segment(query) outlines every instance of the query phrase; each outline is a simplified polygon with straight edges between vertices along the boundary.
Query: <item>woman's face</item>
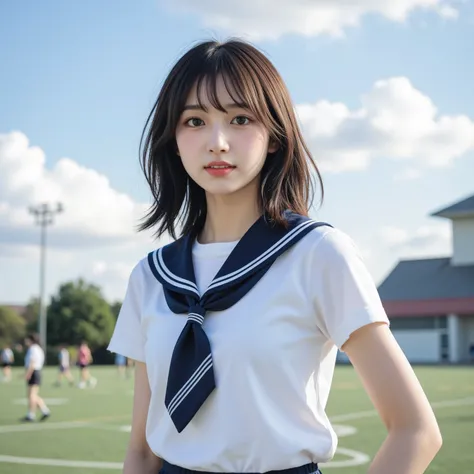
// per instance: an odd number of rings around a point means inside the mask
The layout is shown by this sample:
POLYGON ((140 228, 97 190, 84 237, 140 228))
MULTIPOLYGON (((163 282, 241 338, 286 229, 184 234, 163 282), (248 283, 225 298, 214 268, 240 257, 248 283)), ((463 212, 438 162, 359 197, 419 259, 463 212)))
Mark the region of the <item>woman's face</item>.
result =
POLYGON ((176 138, 178 149, 184 168, 192 179, 210 195, 227 195, 249 188, 258 189, 258 179, 268 153, 276 150, 274 146, 269 147, 269 133, 250 111, 235 103, 226 88, 223 79, 219 78, 217 82, 217 98, 228 112, 223 112, 213 107, 207 97, 202 98, 203 108, 199 107, 195 85, 188 98, 176 130, 176 138))

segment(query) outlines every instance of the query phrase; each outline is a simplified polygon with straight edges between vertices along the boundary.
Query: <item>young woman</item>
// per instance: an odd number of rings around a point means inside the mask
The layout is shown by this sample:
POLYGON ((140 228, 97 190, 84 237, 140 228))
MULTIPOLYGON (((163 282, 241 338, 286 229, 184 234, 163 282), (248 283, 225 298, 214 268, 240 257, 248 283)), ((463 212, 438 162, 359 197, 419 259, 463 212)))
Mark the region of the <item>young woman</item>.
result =
POLYGON ((35 421, 37 408, 39 408, 42 414, 40 421, 46 420, 50 415, 50 411, 43 400, 39 395, 39 390, 41 383, 41 372, 44 364, 45 356, 44 352, 39 343, 39 337, 35 334, 31 334, 25 338, 25 345, 28 349, 25 355, 25 378, 27 386, 28 414, 20 421, 30 422, 35 421))
POLYGON ((11 368, 14 362, 14 356, 13 352, 10 347, 11 346, 6 345, 2 350, 0 354, 0 358, 2 367, 3 375, 3 382, 11 382, 11 368))
POLYGON ((80 389, 84 389, 87 386, 94 388, 97 383, 97 379, 92 376, 89 368, 93 360, 91 352, 89 347, 86 341, 82 341, 78 348, 77 360, 77 364, 80 370, 80 380, 78 386, 80 389))
POLYGON ((347 353, 389 432, 370 466, 370 474, 422 474, 441 446, 441 437, 433 412, 415 375, 388 328, 388 321, 373 283, 352 240, 340 230, 307 218, 313 192, 311 182, 323 183, 300 132, 289 94, 276 69, 263 54, 247 43, 233 40, 224 43, 206 42, 193 47, 175 65, 165 81, 147 124, 149 130, 144 143, 142 164, 155 201, 141 229, 154 228, 158 235, 167 232, 178 239, 143 258, 134 268, 109 349, 137 361, 131 437, 124 464, 124 473, 190 474, 194 472, 255 473, 278 471, 283 474, 318 473, 318 464, 331 460, 338 442, 325 411, 338 347, 347 353))
POLYGON ((59 368, 58 377, 56 384, 58 386, 62 386, 62 379, 66 378, 70 386, 74 386, 74 379, 71 373, 70 366, 70 355, 66 345, 61 345, 59 349, 58 356, 58 364, 59 368))
POLYGON ((128 372, 128 367, 127 358, 124 356, 120 354, 116 354, 115 357, 115 364, 117 368, 117 372, 120 378, 121 377, 125 377, 125 375, 128 379, 129 370, 128 372))

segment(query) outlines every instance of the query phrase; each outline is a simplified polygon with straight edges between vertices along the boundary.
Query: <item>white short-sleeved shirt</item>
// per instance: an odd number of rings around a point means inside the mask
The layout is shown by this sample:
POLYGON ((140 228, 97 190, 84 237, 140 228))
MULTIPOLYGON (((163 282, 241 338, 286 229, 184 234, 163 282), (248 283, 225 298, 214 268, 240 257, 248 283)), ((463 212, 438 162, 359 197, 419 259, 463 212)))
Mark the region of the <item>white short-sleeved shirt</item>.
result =
POLYGON ((58 355, 59 363, 62 367, 69 367, 70 363, 70 359, 69 352, 67 349, 61 349, 58 355))
POLYGON ((28 368, 31 362, 34 370, 41 370, 43 367, 45 358, 43 349, 37 344, 32 344, 28 349, 25 356, 25 367, 28 368))
POLYGON ((4 363, 9 364, 7 363, 12 363, 14 358, 13 352, 10 348, 6 348, 1 351, 1 359, 2 363, 4 363))
MULTIPOLYGON (((206 313, 203 327, 211 343, 217 387, 182 433, 178 433, 169 416, 164 403, 168 372, 173 349, 188 316, 174 314, 168 308, 161 285, 152 274, 146 258, 139 262, 132 272, 126 294, 109 349, 146 364, 152 394, 149 408, 146 432, 148 444, 155 454, 171 463, 190 469, 220 472, 262 472, 293 467, 312 462, 328 462, 336 452, 337 438, 325 412, 334 370, 337 351, 355 330, 369 323, 388 320, 373 282, 352 240, 341 231, 326 226, 314 229, 277 259, 260 281, 235 305, 223 311, 206 313)), ((197 285, 202 295, 237 242, 193 245, 193 258, 197 285)))

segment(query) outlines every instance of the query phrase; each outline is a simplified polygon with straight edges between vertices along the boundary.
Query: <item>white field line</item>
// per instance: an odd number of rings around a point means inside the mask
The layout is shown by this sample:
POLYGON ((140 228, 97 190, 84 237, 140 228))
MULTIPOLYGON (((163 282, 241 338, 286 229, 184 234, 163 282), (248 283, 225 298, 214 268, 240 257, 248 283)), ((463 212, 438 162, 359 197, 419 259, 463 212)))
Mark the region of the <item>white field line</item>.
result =
POLYGON ((27 465, 38 465, 62 467, 85 468, 108 469, 118 470, 123 468, 123 463, 113 462, 80 461, 40 458, 28 458, 4 455, 0 455, 0 462, 27 465))
MULTIPOLYGON (((21 457, 6 455, 0 455, 0 463, 5 463, 29 465, 40 465, 64 467, 77 468, 88 468, 118 470, 122 469, 123 464, 116 462, 65 460, 58 459, 38 458, 21 457)), ((59 422, 4 426, 0 426, 0 433, 4 433, 53 429, 81 428, 98 425, 92 421, 59 422)), ((369 457, 366 454, 343 448, 339 448, 339 452, 352 457, 352 459, 346 461, 332 462, 324 466, 326 469, 330 467, 345 467, 363 464, 369 461, 369 457)), ((432 403, 433 409, 448 407, 452 407, 470 405, 474 404, 474 397, 467 398, 441 401, 432 403)), ((331 417, 331 421, 339 421, 359 419, 368 417, 377 416, 376 410, 368 410, 359 412, 338 415, 331 417)))
MULTIPOLYGON (((89 427, 94 425, 96 426, 99 424, 92 419, 89 421, 53 422, 47 421, 43 423, 34 424, 10 425, 0 426, 0 434, 14 432, 44 430, 64 429, 89 427)), ((360 419, 370 417, 377 416, 377 412, 374 410, 363 411, 337 415, 330 417, 331 422, 337 422, 360 419)), ((470 405, 474 404, 474 397, 468 397, 468 398, 448 400, 436 402, 431 404, 434 409, 459 406, 470 405)), ((116 419, 123 419, 121 417, 116 419)))
MULTIPOLYGON (((377 411, 373 410, 368 410, 357 412, 337 415, 330 417, 331 422, 335 422, 353 420, 376 416, 378 416, 377 411)), ((447 407, 465 406, 474 404, 474 397, 468 397, 468 398, 449 400, 442 401, 430 403, 433 409, 437 409, 447 407)))
POLYGON ((70 422, 49 422, 45 421, 45 422, 26 423, 22 424, 0 426, 0 434, 3 433, 19 432, 26 431, 24 432, 37 431, 48 430, 63 429, 80 428, 87 427, 93 423, 89 422, 74 421, 70 422))

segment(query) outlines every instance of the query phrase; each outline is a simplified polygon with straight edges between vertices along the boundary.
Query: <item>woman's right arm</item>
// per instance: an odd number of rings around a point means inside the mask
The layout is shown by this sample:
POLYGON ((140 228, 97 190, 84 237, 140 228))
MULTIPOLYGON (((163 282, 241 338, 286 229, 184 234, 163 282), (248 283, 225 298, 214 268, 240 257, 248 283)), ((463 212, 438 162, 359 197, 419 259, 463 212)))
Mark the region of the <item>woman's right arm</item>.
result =
POLYGON ((162 464, 162 460, 155 455, 150 449, 146 440, 146 423, 151 393, 145 364, 137 361, 135 364, 135 373, 134 396, 131 434, 124 463, 123 474, 157 474, 161 468, 162 464))

